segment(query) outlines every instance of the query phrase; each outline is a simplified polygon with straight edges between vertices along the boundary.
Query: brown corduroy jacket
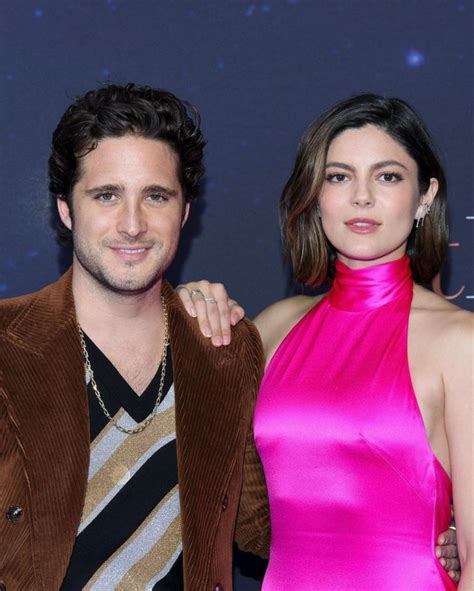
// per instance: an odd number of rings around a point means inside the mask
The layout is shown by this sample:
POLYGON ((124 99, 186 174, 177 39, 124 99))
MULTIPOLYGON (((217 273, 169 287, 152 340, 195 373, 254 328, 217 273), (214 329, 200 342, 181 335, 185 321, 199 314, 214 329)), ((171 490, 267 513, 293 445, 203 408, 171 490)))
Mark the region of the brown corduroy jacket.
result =
MULTIPOLYGON (((76 323, 71 284, 72 271, 68 272, 55 283, 36 293, 0 302, 0 581, 8 591, 49 590, 59 589, 70 558, 80 520, 86 491, 90 446, 88 400, 84 377, 84 364, 76 323)), ((268 550, 269 535, 267 499, 261 466, 253 444, 251 420, 255 397, 263 366, 263 357, 259 335, 249 321, 238 323, 230 347, 216 348, 200 335, 196 322, 188 317, 170 286, 164 282, 163 291, 168 305, 176 403, 177 452, 181 510, 185 590, 196 591, 232 588, 232 542, 235 537, 241 548, 265 556, 268 550)))

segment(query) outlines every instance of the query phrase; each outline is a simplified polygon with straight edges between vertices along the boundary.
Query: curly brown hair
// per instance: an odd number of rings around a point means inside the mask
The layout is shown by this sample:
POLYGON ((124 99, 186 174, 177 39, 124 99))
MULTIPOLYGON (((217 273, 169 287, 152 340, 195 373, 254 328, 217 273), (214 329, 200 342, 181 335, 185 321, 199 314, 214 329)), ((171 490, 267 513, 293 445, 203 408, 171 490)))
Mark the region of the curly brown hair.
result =
MULTIPOLYGON (((80 159, 94 149, 103 138, 120 137, 130 134, 166 142, 180 158, 178 172, 186 201, 191 202, 198 196, 200 181, 204 173, 203 150, 205 143, 200 127, 200 117, 196 108, 167 91, 129 83, 125 85, 107 85, 91 91, 80 97, 66 110, 52 136, 52 149, 49 161, 49 189, 54 198, 65 200, 71 208, 72 191, 80 173, 80 159)), ((72 233, 57 217, 57 235, 63 244, 72 244, 72 233)))

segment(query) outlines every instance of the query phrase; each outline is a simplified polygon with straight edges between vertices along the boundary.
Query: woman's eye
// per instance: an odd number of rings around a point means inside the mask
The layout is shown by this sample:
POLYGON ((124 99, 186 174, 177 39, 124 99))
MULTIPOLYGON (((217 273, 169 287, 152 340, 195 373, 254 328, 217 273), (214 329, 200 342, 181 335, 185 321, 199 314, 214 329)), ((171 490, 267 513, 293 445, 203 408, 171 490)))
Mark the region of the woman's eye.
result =
POLYGON ((326 178, 327 181, 333 183, 339 183, 343 182, 348 179, 347 175, 340 173, 331 173, 333 174, 328 174, 326 178))
POLYGON ((391 173, 387 172, 388 173, 383 173, 380 178, 384 181, 387 182, 391 183, 400 181, 402 178, 399 174, 395 173, 391 173))

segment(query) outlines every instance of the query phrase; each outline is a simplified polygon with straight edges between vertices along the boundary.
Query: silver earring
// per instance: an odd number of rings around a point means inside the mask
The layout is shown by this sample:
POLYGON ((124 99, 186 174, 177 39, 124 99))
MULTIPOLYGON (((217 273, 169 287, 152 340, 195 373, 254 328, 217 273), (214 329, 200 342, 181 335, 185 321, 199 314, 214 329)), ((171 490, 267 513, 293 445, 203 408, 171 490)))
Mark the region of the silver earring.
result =
POLYGON ((428 204, 422 204, 423 211, 421 216, 416 220, 416 228, 422 227, 424 223, 425 216, 429 215, 431 208, 432 207, 428 204))

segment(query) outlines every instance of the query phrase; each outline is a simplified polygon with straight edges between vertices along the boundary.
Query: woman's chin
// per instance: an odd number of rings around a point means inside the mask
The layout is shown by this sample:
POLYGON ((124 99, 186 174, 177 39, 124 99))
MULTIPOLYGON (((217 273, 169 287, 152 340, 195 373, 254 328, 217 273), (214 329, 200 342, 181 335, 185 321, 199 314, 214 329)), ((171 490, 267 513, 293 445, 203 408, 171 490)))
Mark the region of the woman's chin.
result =
POLYGON ((364 266, 369 266, 392 261, 401 258, 405 253, 405 249, 398 249, 388 252, 373 252, 365 250, 348 252, 338 251, 337 255, 338 259, 351 267, 364 266))

